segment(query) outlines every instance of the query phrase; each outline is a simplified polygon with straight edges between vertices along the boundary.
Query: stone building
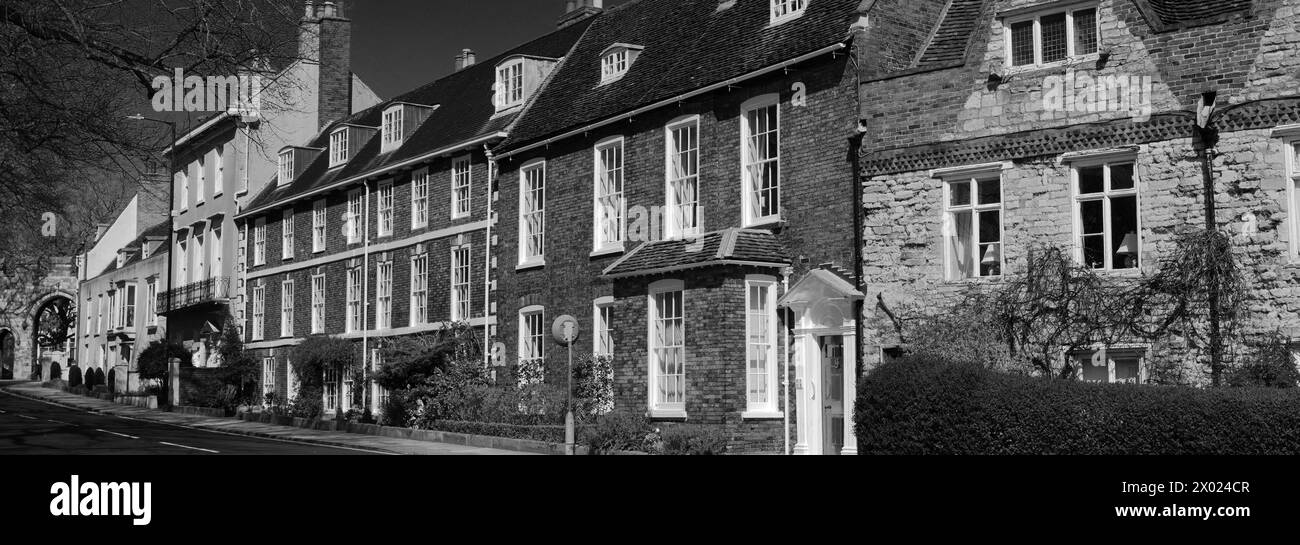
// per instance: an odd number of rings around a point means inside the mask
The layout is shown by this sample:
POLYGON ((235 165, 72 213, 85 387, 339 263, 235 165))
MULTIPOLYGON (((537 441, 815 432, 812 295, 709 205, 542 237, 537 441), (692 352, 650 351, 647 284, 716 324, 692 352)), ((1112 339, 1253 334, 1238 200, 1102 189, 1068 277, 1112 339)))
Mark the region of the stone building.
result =
MULTIPOLYGON (((1024 270, 1028 250, 1041 243, 1063 248, 1110 283, 1130 282, 1150 274, 1173 249, 1174 235, 1206 224, 1205 174, 1199 152, 1206 148, 1216 210, 1210 222, 1234 235, 1235 254, 1246 270, 1252 298, 1242 324, 1245 342, 1279 329, 1286 337, 1300 337, 1300 303, 1295 182, 1300 179, 1300 86, 1298 80, 1300 3, 1293 0, 1097 0, 1089 1, 955 0, 917 3, 945 7, 925 47, 904 66, 862 73, 862 111, 866 129, 861 155, 864 272, 867 367, 879 362, 902 343, 899 319, 941 311, 967 289, 994 288, 1024 270)), ((1085 380, 1203 384, 1209 380, 1203 355, 1175 336, 1091 347, 1065 356, 1078 363, 1085 380)))
MULTIPOLYGON (((565 314, 577 318, 584 332, 575 357, 597 354, 613 357, 615 410, 648 415, 657 425, 702 424, 720 429, 736 452, 853 453, 852 402, 856 374, 859 285, 854 276, 854 172, 858 103, 856 72, 861 62, 874 62, 867 20, 876 21, 860 0, 644 0, 605 10, 559 67, 506 142, 495 150, 500 174, 497 266, 499 335, 509 362, 529 378, 541 370, 548 380, 564 381, 566 352, 549 340, 552 321, 565 314)), ((882 20, 906 19, 893 4, 880 7, 882 20)), ((896 33, 896 42, 918 45, 923 35, 896 33)))
MULTIPOLYGON (((379 347, 395 337, 434 331, 459 322, 493 333, 497 310, 488 297, 493 288, 487 271, 496 264, 489 242, 498 236, 494 226, 498 196, 490 167, 490 150, 510 133, 523 110, 591 22, 590 13, 571 11, 564 27, 480 63, 469 49, 456 57, 456 72, 397 97, 322 126, 317 135, 280 149, 279 170, 234 219, 249 238, 239 260, 247 265, 245 292, 245 346, 263 362, 262 388, 283 398, 293 398, 292 348, 313 335, 333 335, 357 342, 368 369, 379 365, 379 347)), ((327 413, 358 408, 349 378, 327 375, 324 405, 327 413)), ((376 387, 369 395, 371 409, 381 409, 383 392, 376 387)))

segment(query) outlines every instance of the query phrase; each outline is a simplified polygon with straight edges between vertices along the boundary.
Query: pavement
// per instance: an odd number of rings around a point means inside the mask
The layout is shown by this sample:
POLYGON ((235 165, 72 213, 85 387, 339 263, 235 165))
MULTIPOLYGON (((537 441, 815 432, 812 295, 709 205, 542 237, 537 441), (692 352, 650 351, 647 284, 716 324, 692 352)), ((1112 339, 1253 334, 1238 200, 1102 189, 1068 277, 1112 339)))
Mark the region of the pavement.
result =
POLYGON ((42 387, 39 383, 21 382, 0 382, 0 454, 243 454, 266 455, 276 454, 309 455, 382 454, 421 455, 514 455, 527 453, 506 450, 406 439, 316 430, 244 421, 238 419, 187 415, 125 405, 42 387))

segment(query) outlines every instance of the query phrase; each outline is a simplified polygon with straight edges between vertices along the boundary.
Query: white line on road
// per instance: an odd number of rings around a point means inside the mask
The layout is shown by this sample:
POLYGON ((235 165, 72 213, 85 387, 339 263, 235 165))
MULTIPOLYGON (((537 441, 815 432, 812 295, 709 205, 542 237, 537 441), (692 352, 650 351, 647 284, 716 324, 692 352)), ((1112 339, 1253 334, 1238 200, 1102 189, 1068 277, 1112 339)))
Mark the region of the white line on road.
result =
POLYGON ((19 417, 31 420, 37 420, 39 419, 29 416, 20 414, 19 417))
POLYGON ((139 437, 129 435, 102 429, 96 429, 96 431, 133 439, 139 439, 139 437))
POLYGON ((219 451, 201 448, 182 445, 173 443, 165 442, 160 441, 160 443, 165 445, 195 450, 202 451, 215 454, 219 454, 219 451))
POLYGON ((49 422, 65 425, 75 426, 75 424, 58 420, 52 419, 45 419, 49 422))

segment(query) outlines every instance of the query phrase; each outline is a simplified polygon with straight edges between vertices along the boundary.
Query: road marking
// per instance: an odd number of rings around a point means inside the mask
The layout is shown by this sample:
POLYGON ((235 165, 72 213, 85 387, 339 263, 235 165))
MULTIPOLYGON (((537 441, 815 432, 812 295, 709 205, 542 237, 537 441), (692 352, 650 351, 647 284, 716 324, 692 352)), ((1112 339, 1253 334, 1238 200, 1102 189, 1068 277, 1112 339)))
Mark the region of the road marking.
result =
POLYGON ((75 424, 58 420, 50 419, 45 419, 49 422, 60 424, 64 425, 75 426, 75 424))
POLYGON ((96 429, 96 431, 133 439, 139 439, 139 437, 124 434, 116 432, 106 430, 102 429, 96 429))
POLYGON ((39 419, 29 416, 20 414, 19 417, 31 420, 37 420, 39 419))
POLYGON ((195 450, 216 454, 219 454, 219 451, 201 448, 182 445, 173 443, 165 442, 160 441, 160 443, 165 445, 195 450))

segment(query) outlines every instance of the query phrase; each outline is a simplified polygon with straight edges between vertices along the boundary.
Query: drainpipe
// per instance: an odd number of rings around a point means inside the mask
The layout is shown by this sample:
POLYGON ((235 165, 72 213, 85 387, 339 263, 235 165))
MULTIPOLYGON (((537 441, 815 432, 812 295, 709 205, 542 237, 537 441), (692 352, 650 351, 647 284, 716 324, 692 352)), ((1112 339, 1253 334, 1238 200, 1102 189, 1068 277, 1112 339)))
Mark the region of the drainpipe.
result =
MULTIPOLYGON (((1201 167, 1203 179, 1205 226, 1206 231, 1217 231, 1216 208, 1212 167, 1212 154, 1218 140, 1218 132, 1211 123, 1217 92, 1212 90, 1203 93, 1197 108, 1196 136, 1194 145, 1201 167)), ((1207 271, 1212 277, 1208 279, 1209 291, 1207 295, 1209 310, 1209 336, 1212 385, 1216 387, 1220 386, 1222 381, 1222 361, 1223 343, 1221 330, 1219 305, 1220 297, 1217 280, 1214 276, 1218 270, 1212 267, 1207 271)))
MULTIPOLYGON (((364 181, 363 222, 363 275, 362 290, 363 312, 362 321, 363 345, 363 377, 365 384, 357 386, 363 387, 363 408, 369 396, 369 386, 368 382, 370 365, 368 344, 370 307, 368 284, 369 276, 370 246, 369 226, 370 194, 370 181, 364 181)), ((340 377, 340 387, 342 383, 342 377, 340 377)))
MULTIPOLYGON (((788 307, 783 310, 786 320, 783 329, 783 384, 785 391, 783 402, 784 427, 783 442, 785 455, 790 455, 789 435, 790 431, 790 394, 789 371, 789 355, 790 351, 789 338, 789 331, 791 324, 791 312, 788 307)), ((782 296, 788 295, 789 289, 789 279, 792 272, 792 267, 784 267, 782 271, 782 296)))
POLYGON ((487 223, 484 246, 485 253, 483 314, 484 318, 483 360, 484 369, 490 367, 491 347, 488 318, 490 314, 491 272, 492 247, 491 242, 493 219, 493 185, 496 180, 496 160, 489 146, 485 143, 483 148, 487 162, 488 195, 487 200, 487 223))

